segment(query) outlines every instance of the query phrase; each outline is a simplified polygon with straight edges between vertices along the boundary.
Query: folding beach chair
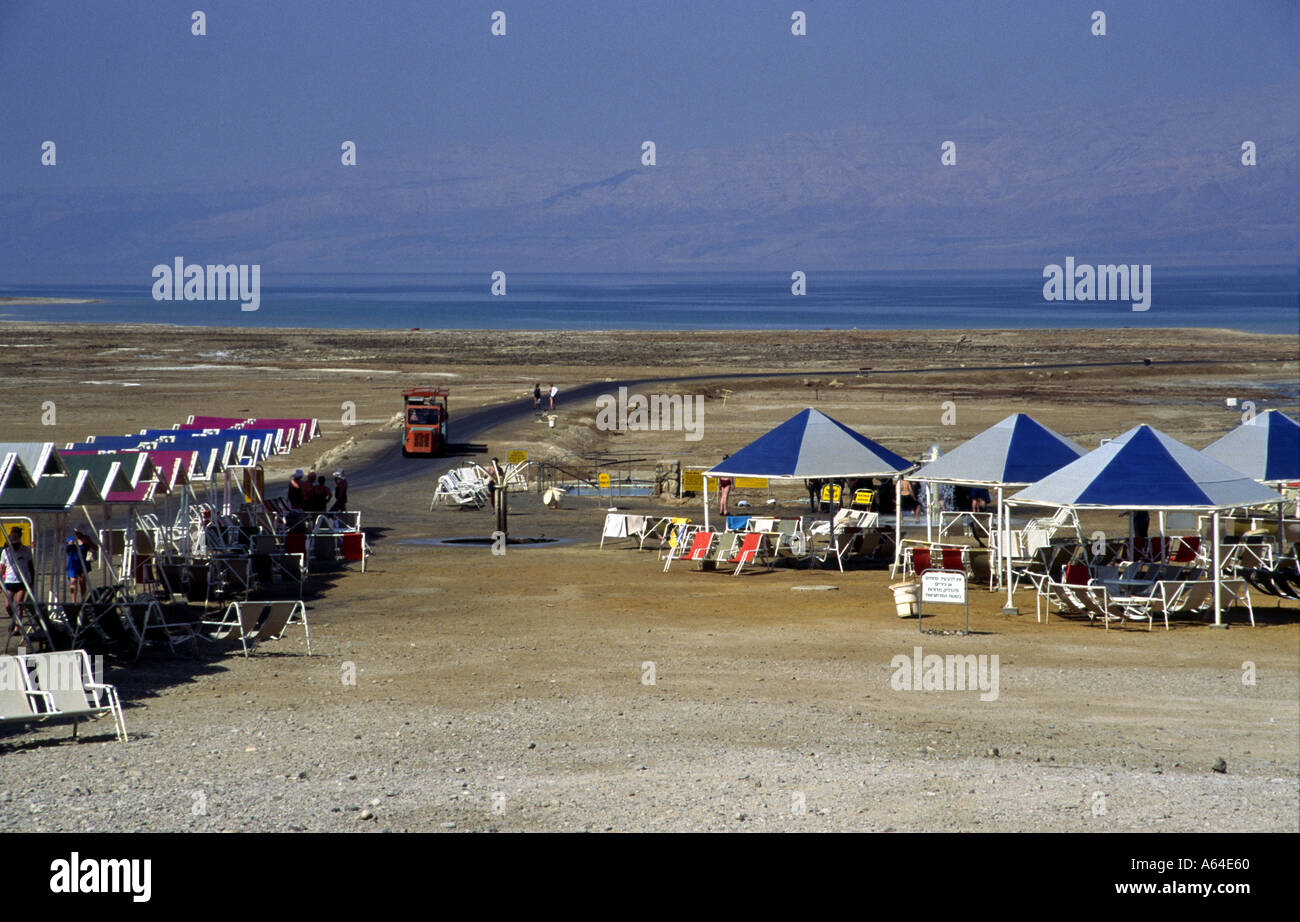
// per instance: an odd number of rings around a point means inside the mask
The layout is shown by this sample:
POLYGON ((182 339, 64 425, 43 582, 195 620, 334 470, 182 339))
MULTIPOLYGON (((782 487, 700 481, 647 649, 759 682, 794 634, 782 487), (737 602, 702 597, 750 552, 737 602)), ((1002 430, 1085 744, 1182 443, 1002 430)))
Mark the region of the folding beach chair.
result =
POLYGON ((1127 606, 1138 616, 1137 620, 1147 620, 1149 630, 1156 614, 1162 614, 1167 631, 1169 628, 1169 614, 1193 613, 1201 610, 1211 601, 1213 592, 1213 582, 1205 580, 1185 581, 1173 581, 1163 580, 1155 583, 1152 592, 1148 598, 1139 603, 1127 606))
POLYGON ((1172 563, 1191 564, 1197 562, 1201 549, 1201 536, 1183 536, 1177 538, 1169 558, 1172 563))
POLYGON ((210 642, 222 642, 233 636, 240 640, 244 655, 248 657, 248 644, 256 638, 258 625, 263 609, 262 603, 251 603, 231 602, 224 610, 220 620, 216 621, 202 621, 200 625, 214 629, 208 635, 199 635, 210 642))
POLYGON ((371 553, 365 533, 360 531, 341 534, 341 557, 348 562, 357 561, 361 562, 361 572, 365 573, 366 560, 371 553))
POLYGON ((671 517, 660 517, 648 516, 646 520, 646 526, 641 537, 641 549, 643 549, 646 541, 652 538, 658 538, 660 549, 667 539, 675 519, 671 517))
POLYGON ((910 567, 913 574, 918 577, 927 570, 934 568, 932 562, 930 548, 916 547, 915 546, 910 549, 910 567))
POLYGON ((737 564, 732 576, 738 576, 746 564, 752 563, 761 556, 771 569, 771 557, 767 534, 760 532, 751 532, 745 534, 738 544, 733 545, 733 554, 728 558, 727 563, 737 564))
POLYGON ((209 596, 227 600, 233 598, 247 598, 252 580, 252 558, 245 555, 222 555, 209 557, 209 596))
POLYGON ((453 471, 439 477, 437 486, 430 504, 430 510, 441 501, 445 503, 463 507, 472 505, 476 508, 483 508, 489 501, 488 485, 475 481, 467 482, 459 479, 453 471))
POLYGON ((1084 586, 1073 586, 1055 582, 1050 580, 1043 580, 1036 600, 1036 621, 1050 622, 1050 615, 1053 605, 1061 613, 1082 616, 1093 620, 1094 614, 1081 600, 1080 595, 1088 588, 1084 586))
POLYGON ((113 717, 115 733, 119 741, 126 742, 127 738, 120 702, 115 687, 95 682, 88 655, 85 649, 38 654, 29 654, 24 658, 32 669, 34 690, 43 693, 55 709, 43 719, 73 720, 73 737, 81 720, 108 714, 113 717))
POLYGON ((965 547, 940 547, 940 552, 943 569, 960 571, 970 574, 971 570, 965 547))
POLYGON ((810 560, 811 549, 809 539, 802 529, 802 517, 795 518, 782 518, 777 521, 774 531, 775 536, 772 553, 773 559, 788 560, 795 564, 804 564, 810 560))
POLYGON ((868 489, 856 489, 853 495, 852 506, 865 509, 870 507, 875 497, 875 491, 868 489))
POLYGON ((0 655, 0 724, 31 724, 43 721, 46 715, 57 709, 47 693, 36 689, 30 676, 25 656, 0 655))
POLYGON ((689 518, 683 517, 671 517, 665 520, 658 549, 662 552, 666 546, 669 557, 678 546, 688 540, 690 534, 694 529, 689 518))
POLYGON ((679 544, 678 549, 682 553, 676 554, 670 553, 665 561, 664 571, 667 572, 674 559, 702 561, 707 559, 718 535, 716 532, 700 530, 691 535, 690 545, 679 544))
POLYGON ((255 639, 258 644, 270 640, 280 640, 287 628, 300 623, 304 628, 308 655, 311 656, 310 633, 305 604, 302 600, 284 600, 261 603, 242 603, 248 607, 264 606, 263 611, 258 616, 260 620, 257 626, 255 639))
POLYGON ((190 642, 192 652, 197 653, 197 634, 192 623, 172 621, 168 619, 162 606, 155 597, 141 596, 134 599, 128 599, 118 604, 124 621, 139 637, 137 656, 145 644, 158 641, 166 645, 170 653, 176 654, 176 641, 181 640, 190 642))

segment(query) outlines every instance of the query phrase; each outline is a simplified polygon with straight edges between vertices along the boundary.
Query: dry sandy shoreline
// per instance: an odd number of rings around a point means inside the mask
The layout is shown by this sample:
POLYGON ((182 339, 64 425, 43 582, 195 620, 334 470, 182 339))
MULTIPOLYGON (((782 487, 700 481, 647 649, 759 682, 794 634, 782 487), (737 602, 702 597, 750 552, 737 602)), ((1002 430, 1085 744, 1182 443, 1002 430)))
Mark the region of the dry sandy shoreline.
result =
MULTIPOLYGON (((494 557, 486 549, 435 547, 414 540, 489 532, 488 513, 428 507, 437 464, 411 478, 354 490, 378 550, 366 572, 331 575, 313 587, 311 658, 298 635, 258 654, 109 666, 122 692, 133 743, 64 743, 63 727, 0 738, 0 830, 268 829, 349 830, 1181 830, 1296 831, 1300 821, 1300 607, 1257 598, 1258 626, 1109 631, 1059 619, 1037 624, 1030 594, 1018 598, 1025 617, 1001 616, 998 597, 973 591, 972 638, 923 635, 893 615, 886 572, 778 571, 737 578, 656 565, 653 552, 596 546, 607 500, 581 499, 549 512, 531 495, 512 503, 516 533, 559 536, 568 542, 494 557), (919 645, 927 652, 998 654, 1001 664, 1000 696, 893 691, 890 661, 919 645), (1245 662, 1256 665, 1257 685, 1241 683, 1245 662), (344 663, 357 667, 357 685, 342 684, 344 663), (838 586, 831 592, 792 592, 812 583, 838 586), (643 684, 646 663, 655 663, 656 684, 643 684)), ((392 451, 391 419, 401 387, 430 380, 451 387, 453 438, 457 412, 526 396, 536 381, 560 386, 560 422, 553 430, 528 416, 479 438, 491 454, 623 452, 653 460, 715 461, 805 406, 815 406, 903 453, 951 447, 1012 412, 1025 411, 1088 447, 1146 421, 1199 448, 1240 420, 1224 396, 1297 411, 1297 338, 1201 330, 594 333, 307 331, 0 323, 0 369, 13 385, 0 394, 7 439, 70 440, 180 422, 187 415, 318 415, 326 436, 273 469, 271 478, 319 460, 357 470, 392 451), (641 378, 705 398, 704 439, 689 444, 677 434, 596 432, 593 404, 566 405, 565 390, 583 382, 641 378), (689 376, 743 372, 796 373, 691 385, 689 376), (57 424, 42 426, 42 404, 56 403, 57 424), (956 407, 956 425, 943 425, 944 401, 956 407), (353 405, 356 426, 341 425, 346 403, 353 405)), ((625 507, 698 516, 699 508, 621 499, 625 507)), ((790 512, 799 497, 777 493, 790 512)))

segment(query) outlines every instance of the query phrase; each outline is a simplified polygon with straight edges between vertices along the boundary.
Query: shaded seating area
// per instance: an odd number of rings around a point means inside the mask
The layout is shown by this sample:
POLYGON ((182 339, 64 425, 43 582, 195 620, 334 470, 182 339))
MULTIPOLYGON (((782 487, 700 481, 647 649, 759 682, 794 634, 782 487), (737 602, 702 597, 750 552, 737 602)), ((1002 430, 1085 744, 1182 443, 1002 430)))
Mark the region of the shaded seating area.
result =
MULTIPOLYGON (((1146 542, 1142 560, 1134 553, 1126 560, 1117 555, 1068 564, 1085 570, 1072 584, 1104 589, 1108 600, 1102 611, 1149 624, 1159 615, 1168 627, 1168 616, 1212 610, 1215 624, 1222 624, 1225 608, 1237 602, 1244 606, 1253 625, 1254 617, 1247 581, 1236 573, 1233 562, 1223 554, 1220 515, 1229 510, 1279 504, 1282 496, 1245 475, 1148 426, 1137 426, 1015 495, 1010 503, 1082 510, 1136 510, 1159 513, 1184 512, 1209 515, 1211 532, 1207 567, 1185 565, 1185 557, 1200 561, 1200 542, 1187 537, 1176 541, 1146 542)), ((1054 579, 1049 567, 1045 575, 1033 574, 1041 598, 1054 579)), ((1089 544, 1079 535, 1079 548, 1089 544)), ((1059 592, 1048 602, 1059 602, 1059 592)))
MULTIPOLYGON (((79 691, 90 696, 84 711, 69 693, 41 686, 45 657, 104 656, 119 664, 131 664, 151 653, 197 660, 204 646, 220 650, 220 638, 238 639, 244 651, 290 635, 301 624, 308 655, 313 651, 307 619, 307 580, 355 563, 364 571, 370 551, 359 511, 310 514, 264 494, 263 462, 320 435, 315 419, 248 419, 193 417, 184 425, 121 436, 91 436, 62 450, 49 442, 0 443, 0 547, 8 560, 4 654, 20 656, 27 683, 6 698, 5 706, 30 725, 50 722, 58 715, 113 713, 122 738, 125 734, 115 693, 101 684, 82 682, 79 691)), ((65 672, 72 660, 60 659, 56 665, 65 672)))

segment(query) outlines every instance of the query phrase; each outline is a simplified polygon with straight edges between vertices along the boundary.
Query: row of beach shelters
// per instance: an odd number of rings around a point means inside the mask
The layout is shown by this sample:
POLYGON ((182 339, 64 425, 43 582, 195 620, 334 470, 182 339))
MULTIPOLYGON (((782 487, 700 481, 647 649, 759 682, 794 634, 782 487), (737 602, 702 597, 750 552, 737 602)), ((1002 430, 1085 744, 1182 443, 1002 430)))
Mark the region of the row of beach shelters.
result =
POLYGON ((240 506, 262 506, 262 461, 289 452, 320 434, 317 419, 243 419, 192 416, 186 423, 169 429, 149 429, 127 436, 91 436, 60 449, 53 442, 0 442, 0 547, 4 546, 11 529, 17 528, 38 564, 31 596, 47 604, 61 604, 67 591, 62 543, 75 528, 96 537, 104 550, 99 562, 112 580, 133 573, 136 561, 146 561, 162 536, 183 555, 191 554, 213 516, 228 515, 240 506))
MULTIPOLYGON (((1300 424, 1274 409, 1253 417, 1200 452, 1147 425, 1139 425, 1089 451, 1023 413, 1011 415, 934 460, 919 467, 827 415, 809 407, 706 471, 704 479, 705 528, 709 516, 708 479, 754 477, 780 481, 880 478, 895 480, 895 569, 903 550, 900 490, 903 477, 928 487, 943 483, 987 488, 996 497, 989 534, 996 578, 1006 589, 1009 609, 1015 584, 1011 571, 1013 558, 1024 553, 1025 532, 1012 532, 1011 506, 1056 511, 1049 523, 1073 522, 1079 540, 1077 513, 1086 509, 1157 513, 1163 526, 1166 513, 1199 514, 1210 519, 1210 566, 1213 571, 1215 622, 1221 623, 1221 518, 1236 511, 1275 507, 1278 551, 1284 542, 1283 512, 1287 499, 1272 487, 1300 487, 1300 424)), ((954 521, 973 517, 964 512, 954 514, 954 521)), ((927 539, 931 538, 927 512, 927 539)))

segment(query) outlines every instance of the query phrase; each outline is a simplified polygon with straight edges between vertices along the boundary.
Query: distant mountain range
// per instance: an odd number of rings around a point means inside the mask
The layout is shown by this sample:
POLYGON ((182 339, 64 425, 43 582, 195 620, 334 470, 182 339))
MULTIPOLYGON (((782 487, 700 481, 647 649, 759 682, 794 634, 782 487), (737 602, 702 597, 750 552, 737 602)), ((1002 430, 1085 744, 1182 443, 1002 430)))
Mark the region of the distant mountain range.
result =
POLYGON ((0 256, 0 283, 148 278, 149 267, 179 255, 191 261, 259 263, 268 282, 277 272, 366 271, 820 269, 1033 266, 1075 256, 1082 261, 1169 264, 1288 264, 1296 261, 1297 151, 1300 146, 1299 80, 1247 94, 1173 103, 1160 111, 1125 107, 1122 100, 1063 101, 1060 108, 1014 124, 975 115, 951 126, 860 124, 717 149, 682 149, 656 139, 658 166, 640 166, 641 137, 598 148, 540 149, 525 145, 430 151, 419 157, 387 158, 359 137, 358 167, 339 166, 338 152, 279 174, 214 178, 198 186, 123 188, 106 179, 49 192, 28 188, 0 191, 0 220, 11 232, 0 256), (957 144, 957 165, 940 166, 940 144, 949 139, 957 144), (1241 143, 1256 143, 1258 166, 1241 165, 1241 143))

